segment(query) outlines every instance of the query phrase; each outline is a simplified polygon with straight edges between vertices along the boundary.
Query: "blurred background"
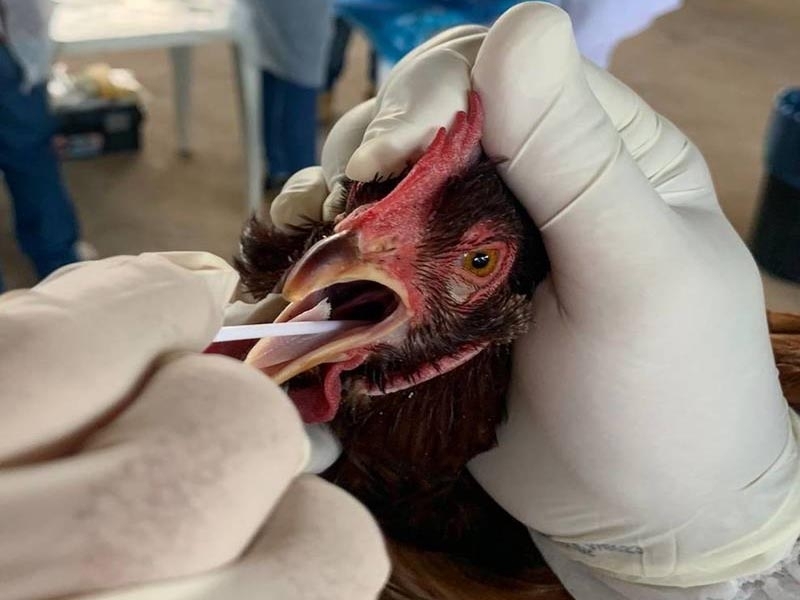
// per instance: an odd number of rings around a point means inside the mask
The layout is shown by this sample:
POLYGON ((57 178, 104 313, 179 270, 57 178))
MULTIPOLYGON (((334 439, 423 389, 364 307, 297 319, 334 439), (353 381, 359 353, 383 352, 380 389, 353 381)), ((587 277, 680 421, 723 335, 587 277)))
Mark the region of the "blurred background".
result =
MULTIPOLYGON (((100 11, 83 18, 57 13, 68 5, 97 4, 98 0, 66 0, 56 5, 55 60, 63 64, 50 91, 60 96, 60 147, 65 182, 81 223, 81 237, 102 256, 160 250, 203 249, 230 259, 236 250, 239 230, 253 200, 253 157, 248 158, 241 129, 262 127, 245 109, 242 96, 256 80, 239 68, 229 37, 217 34, 151 48, 140 40, 124 44, 95 38, 100 11), (110 79, 97 63, 124 70, 116 73, 117 107, 128 106, 127 121, 117 122, 118 131, 135 127, 142 112, 137 148, 103 149, 103 139, 91 135, 91 125, 78 126, 86 100, 75 100, 75 78, 80 73, 94 83, 83 82, 83 91, 110 79), (188 111, 188 133, 175 125, 178 106, 188 111), (190 57, 168 49, 176 44, 193 46, 190 57)), ((709 164, 724 211, 742 237, 751 239, 765 176, 765 141, 776 95, 785 88, 800 84, 800 1, 787 0, 688 0, 675 10, 665 13, 607 51, 610 71, 644 97, 657 110, 679 126, 698 145, 709 164)), ((379 41, 369 38, 368 24, 353 17, 341 74, 330 91, 316 99, 312 126, 320 142, 333 119, 374 92, 370 73, 386 67, 392 57, 372 57, 379 41)), ((37 277, 15 242, 11 203, 4 187, 0 192, 0 265, 7 289, 32 285, 37 277)), ((800 312, 800 283, 764 274, 769 307, 800 312)), ((109 37, 139 35, 143 27, 153 41, 163 34, 159 21, 142 8, 140 24, 103 28, 109 37)), ((187 31, 214 30, 213 0, 193 7, 195 17, 212 21, 187 23, 187 31)), ((276 193, 281 177, 258 182, 258 194, 267 200, 276 193)), ((795 238, 794 254, 800 261, 800 237, 795 238)), ((108 114, 94 119, 108 126, 108 114)))

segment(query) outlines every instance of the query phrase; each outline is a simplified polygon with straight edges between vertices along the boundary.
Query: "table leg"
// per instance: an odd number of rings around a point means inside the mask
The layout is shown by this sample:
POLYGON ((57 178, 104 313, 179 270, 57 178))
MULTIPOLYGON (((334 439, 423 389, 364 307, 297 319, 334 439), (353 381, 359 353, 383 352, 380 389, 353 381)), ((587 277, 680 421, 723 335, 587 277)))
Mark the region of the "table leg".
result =
POLYGON ((256 211, 262 203, 263 193, 264 162, 261 120, 262 116, 261 98, 262 94, 261 83, 261 72, 259 67, 247 61, 245 54, 238 45, 233 45, 234 59, 239 93, 242 134, 246 164, 246 197, 250 211, 256 211))
POLYGON ((190 114, 191 76, 191 62, 192 50, 190 46, 181 46, 169 48, 173 72, 173 89, 175 105, 176 129, 178 144, 178 150, 181 156, 190 157, 189 126, 190 114))

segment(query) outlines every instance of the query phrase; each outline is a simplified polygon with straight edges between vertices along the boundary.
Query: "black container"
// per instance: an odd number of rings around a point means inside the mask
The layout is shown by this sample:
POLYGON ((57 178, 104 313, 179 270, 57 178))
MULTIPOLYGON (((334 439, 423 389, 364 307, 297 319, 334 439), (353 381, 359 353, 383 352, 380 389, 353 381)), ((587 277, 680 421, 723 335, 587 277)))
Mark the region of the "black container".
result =
POLYGON ((138 151, 141 146, 141 126, 144 117, 143 112, 136 103, 100 102, 93 102, 89 104, 66 108, 55 108, 54 113, 57 123, 57 129, 54 141, 60 156, 64 159, 90 158, 110 153, 138 151))
POLYGON ((766 172, 761 194, 761 206, 756 221, 752 243, 752 250, 757 262, 767 272, 775 276, 800 283, 800 87, 783 91, 776 100, 766 141, 766 172))

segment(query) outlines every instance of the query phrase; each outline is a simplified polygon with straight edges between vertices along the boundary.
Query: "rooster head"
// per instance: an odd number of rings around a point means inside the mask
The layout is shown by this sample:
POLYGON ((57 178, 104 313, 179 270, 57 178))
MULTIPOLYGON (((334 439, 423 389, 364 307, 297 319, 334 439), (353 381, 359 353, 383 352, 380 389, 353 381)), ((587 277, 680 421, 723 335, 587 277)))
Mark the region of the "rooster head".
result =
POLYGON ((547 261, 538 231, 496 172, 496 164, 481 151, 482 112, 478 94, 470 93, 468 111, 458 113, 449 131, 442 129, 417 163, 400 177, 386 181, 348 182, 345 211, 333 228, 297 259, 283 279, 281 292, 290 303, 276 321, 346 320, 352 323, 344 332, 304 338, 266 338, 257 342, 244 359, 287 388, 305 422, 325 422, 334 418, 341 402, 377 402, 382 395, 398 392, 452 371, 493 346, 506 345, 525 330, 529 321, 532 291, 548 270, 547 261))

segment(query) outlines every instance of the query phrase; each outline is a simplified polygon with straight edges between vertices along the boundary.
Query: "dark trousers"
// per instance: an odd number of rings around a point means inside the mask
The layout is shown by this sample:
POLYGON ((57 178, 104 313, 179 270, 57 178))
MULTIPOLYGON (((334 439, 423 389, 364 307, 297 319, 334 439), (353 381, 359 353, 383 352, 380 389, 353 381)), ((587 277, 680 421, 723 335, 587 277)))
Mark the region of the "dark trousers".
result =
MULTIPOLYGON (((333 87, 343 71, 347 47, 352 35, 352 26, 343 18, 337 17, 335 21, 334 35, 331 46, 327 77, 325 90, 330 91, 333 87)), ((370 54, 369 71, 368 76, 370 81, 374 86, 376 82, 377 62, 376 54, 373 49, 370 54)))
POLYGON ((75 245, 78 239, 78 224, 72 203, 62 182, 58 159, 51 145, 54 123, 48 108, 45 84, 39 85, 27 92, 22 91, 22 71, 5 45, 0 44, 0 167, 12 200, 15 234, 21 250, 31 259, 37 275, 41 278, 62 266, 76 261, 75 245))
POLYGON ((285 178, 303 168, 316 164, 316 111, 317 89, 298 85, 265 71, 262 73, 263 93, 263 138, 270 177, 273 181, 285 178))

